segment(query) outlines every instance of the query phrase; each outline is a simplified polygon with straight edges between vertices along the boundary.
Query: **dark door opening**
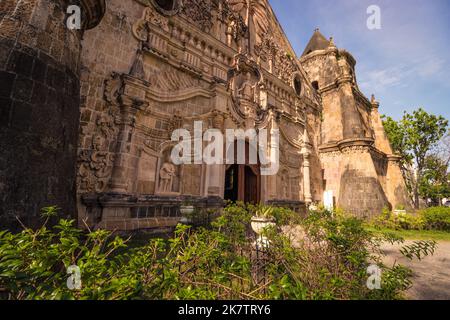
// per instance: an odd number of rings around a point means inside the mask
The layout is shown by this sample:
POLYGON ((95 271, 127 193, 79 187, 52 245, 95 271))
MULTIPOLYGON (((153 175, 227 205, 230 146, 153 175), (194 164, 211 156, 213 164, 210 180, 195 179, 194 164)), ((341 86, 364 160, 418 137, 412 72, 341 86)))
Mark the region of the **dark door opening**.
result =
POLYGON ((245 166, 245 183, 244 181, 245 187, 244 202, 247 203, 257 204, 260 202, 259 195, 260 192, 259 187, 259 172, 253 172, 257 170, 256 169, 249 166, 245 166))
MULTIPOLYGON (((250 158, 249 154, 250 146, 247 142, 245 145, 245 156, 246 154, 245 163, 247 164, 234 164, 227 167, 225 178, 225 199, 233 202, 240 201, 247 203, 258 204, 262 198, 260 197, 261 191, 261 178, 259 162, 259 159, 257 164, 250 164, 250 158)), ((234 147, 235 163, 238 163, 237 158, 237 144, 235 143, 234 147)))
POLYGON ((247 203, 258 204, 260 201, 260 175, 258 166, 242 165, 232 165, 226 170, 225 181, 225 199, 233 202, 240 201, 247 203))
POLYGON ((225 200, 228 200, 234 202, 238 201, 239 197, 238 190, 239 192, 239 166, 237 165, 233 165, 227 169, 225 177, 225 200))

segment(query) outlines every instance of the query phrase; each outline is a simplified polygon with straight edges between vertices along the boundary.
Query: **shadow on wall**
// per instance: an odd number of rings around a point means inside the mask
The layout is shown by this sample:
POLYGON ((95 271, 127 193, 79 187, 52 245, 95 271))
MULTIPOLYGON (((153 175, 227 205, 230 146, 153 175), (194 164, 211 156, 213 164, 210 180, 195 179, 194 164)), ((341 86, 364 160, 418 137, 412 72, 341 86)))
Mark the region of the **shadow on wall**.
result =
POLYGON ((360 171, 347 169, 341 177, 340 183, 341 187, 338 202, 338 206, 350 213, 361 218, 370 218, 379 215, 385 207, 392 209, 380 183, 377 178, 364 176, 360 171))
POLYGON ((397 204, 402 204, 407 210, 413 208, 413 206, 409 197, 406 191, 406 187, 398 186, 397 186, 394 192, 395 200, 397 204))

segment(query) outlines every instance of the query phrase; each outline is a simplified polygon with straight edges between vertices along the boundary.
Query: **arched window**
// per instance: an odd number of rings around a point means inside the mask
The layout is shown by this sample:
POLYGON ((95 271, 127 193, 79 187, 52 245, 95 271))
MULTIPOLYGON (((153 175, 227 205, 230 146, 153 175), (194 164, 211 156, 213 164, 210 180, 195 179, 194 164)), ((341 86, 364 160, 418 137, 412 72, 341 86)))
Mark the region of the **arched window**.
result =
POLYGON ((294 79, 293 86, 294 84, 294 89, 297 95, 300 96, 302 91, 302 83, 299 75, 296 75, 294 79))
POLYGON ((312 82, 313 89, 314 88, 317 92, 319 90, 319 86, 318 81, 316 81, 312 82))
POLYGON ((173 15, 177 13, 179 8, 179 1, 181 0, 152 0, 153 3, 157 10, 161 13, 165 15, 173 15))
POLYGON ((156 4, 162 9, 167 11, 171 11, 175 9, 175 0, 155 0, 156 4))

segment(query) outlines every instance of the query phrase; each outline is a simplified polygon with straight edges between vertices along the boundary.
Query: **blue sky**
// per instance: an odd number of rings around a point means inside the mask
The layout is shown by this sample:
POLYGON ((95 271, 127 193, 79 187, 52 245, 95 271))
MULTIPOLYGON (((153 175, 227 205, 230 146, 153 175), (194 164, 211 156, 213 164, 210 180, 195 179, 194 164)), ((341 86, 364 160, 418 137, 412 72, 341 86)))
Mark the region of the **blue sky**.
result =
POLYGON ((428 111, 450 119, 450 0, 445 0, 269 0, 298 56, 302 53, 315 28, 319 27, 322 33, 327 37, 334 37, 335 44, 340 48, 346 49, 353 54, 357 61, 357 77, 360 88, 369 98, 373 92, 381 104, 380 112, 399 119, 405 110, 409 112, 421 107, 428 111), (366 12, 369 5, 378 5, 381 9, 381 30, 369 30, 365 24, 369 16, 366 12))

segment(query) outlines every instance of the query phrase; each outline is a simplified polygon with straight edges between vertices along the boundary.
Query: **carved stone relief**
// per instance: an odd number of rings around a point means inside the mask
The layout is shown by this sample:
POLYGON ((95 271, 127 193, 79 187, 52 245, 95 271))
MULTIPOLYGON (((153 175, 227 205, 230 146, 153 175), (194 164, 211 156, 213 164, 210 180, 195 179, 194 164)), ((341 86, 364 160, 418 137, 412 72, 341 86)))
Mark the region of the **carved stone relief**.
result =
POLYGON ((212 1, 196 0, 184 0, 182 6, 181 13, 196 24, 202 31, 209 32, 211 29, 213 24, 212 17, 213 19, 212 10, 212 1))
POLYGON ((171 157, 171 148, 166 148, 159 160, 159 167, 157 175, 158 181, 158 194, 163 195, 169 195, 178 194, 181 192, 180 183, 181 173, 180 166, 173 164, 171 157))
POLYGON ((83 192, 103 192, 107 187, 112 171, 114 160, 113 154, 109 152, 109 144, 114 142, 114 138, 117 134, 117 130, 112 116, 102 115, 96 120, 96 128, 93 134, 91 148, 89 149, 80 149, 78 157, 79 166, 77 183, 78 185, 78 189, 83 192))

